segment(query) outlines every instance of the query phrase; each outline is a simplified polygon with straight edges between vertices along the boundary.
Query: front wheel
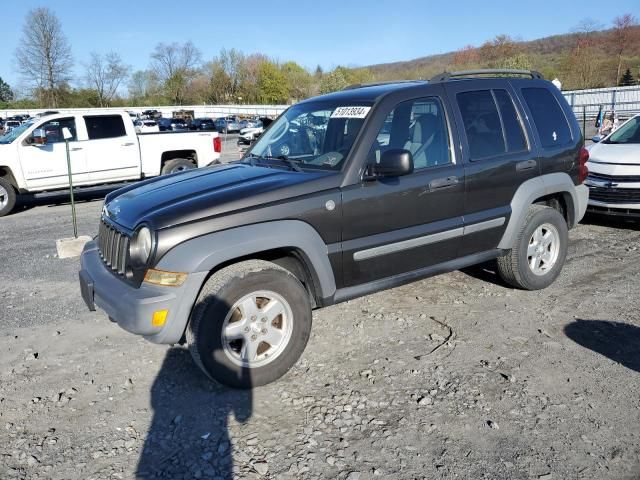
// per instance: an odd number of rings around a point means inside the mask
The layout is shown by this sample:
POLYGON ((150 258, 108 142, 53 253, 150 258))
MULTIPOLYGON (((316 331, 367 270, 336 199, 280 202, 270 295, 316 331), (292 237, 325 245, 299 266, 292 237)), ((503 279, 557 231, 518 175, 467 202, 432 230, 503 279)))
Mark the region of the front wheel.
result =
POLYGON ((558 276, 564 264, 567 252, 568 240, 568 228, 564 217, 556 210, 550 207, 539 205, 532 205, 529 210, 513 247, 505 256, 497 259, 498 272, 503 280, 513 286, 527 290, 536 290, 545 288, 553 283, 558 276))
POLYGON ((4 216, 8 214, 12 211, 15 206, 16 202, 16 192, 13 185, 3 178, 0 178, 0 217, 4 216))
POLYGON ((187 331, 189 348, 195 362, 209 377, 218 382, 236 388, 249 388, 273 382, 286 373, 300 357, 306 346, 311 330, 312 318, 310 301, 305 288, 293 274, 275 264, 259 260, 249 260, 226 267, 212 275, 203 288, 194 308, 187 331))

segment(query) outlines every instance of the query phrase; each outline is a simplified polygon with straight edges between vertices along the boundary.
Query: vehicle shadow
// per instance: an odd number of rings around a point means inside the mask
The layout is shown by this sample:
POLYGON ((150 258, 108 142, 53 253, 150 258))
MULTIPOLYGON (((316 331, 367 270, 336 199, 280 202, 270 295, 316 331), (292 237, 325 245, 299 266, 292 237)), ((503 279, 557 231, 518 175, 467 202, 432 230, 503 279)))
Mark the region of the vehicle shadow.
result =
POLYGON ((571 340, 584 347, 592 350, 636 372, 640 372, 640 327, 624 323, 612 321, 575 319, 577 320, 564 328, 564 332, 571 340))
POLYGON ((153 409, 153 418, 139 460, 136 472, 136 479, 163 478, 212 478, 228 480, 233 478, 233 467, 232 448, 228 428, 228 423, 232 414, 239 423, 245 423, 252 415, 252 390, 234 390, 217 384, 208 379, 194 363, 187 349, 176 347, 168 350, 160 370, 151 389, 151 405, 153 409))
POLYGON ((580 223, 605 227, 640 231, 640 219, 614 216, 601 214, 587 213, 580 223))
POLYGON ((475 265, 473 265, 459 270, 461 272, 473 278, 486 282, 492 283, 498 286, 513 289, 513 287, 504 282, 497 272, 496 261, 490 261, 475 265))

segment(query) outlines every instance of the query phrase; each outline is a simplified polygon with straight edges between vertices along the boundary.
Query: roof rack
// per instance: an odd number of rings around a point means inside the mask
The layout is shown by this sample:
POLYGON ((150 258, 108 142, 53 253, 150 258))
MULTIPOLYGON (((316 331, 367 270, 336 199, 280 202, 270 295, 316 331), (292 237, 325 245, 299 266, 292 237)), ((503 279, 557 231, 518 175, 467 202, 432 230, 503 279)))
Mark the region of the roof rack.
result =
POLYGON ((544 79, 543 75, 537 71, 531 70, 505 69, 479 69, 477 70, 471 70, 451 72, 444 72, 430 79, 430 83, 446 82, 452 79, 477 76, 493 76, 502 75, 523 76, 527 76, 533 79, 544 79))
POLYGON ((344 90, 349 90, 367 87, 378 86, 397 84, 408 83, 427 82, 424 80, 396 80, 392 81, 386 81, 378 82, 364 83, 352 84, 342 89, 344 90))

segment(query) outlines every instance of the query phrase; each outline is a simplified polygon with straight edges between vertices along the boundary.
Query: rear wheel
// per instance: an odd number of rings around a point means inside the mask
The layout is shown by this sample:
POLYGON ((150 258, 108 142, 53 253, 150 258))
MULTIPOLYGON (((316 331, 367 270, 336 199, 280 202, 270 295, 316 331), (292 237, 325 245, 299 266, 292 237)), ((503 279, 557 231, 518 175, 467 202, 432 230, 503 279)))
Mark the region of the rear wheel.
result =
POLYGON ((568 241, 568 228, 564 217, 555 209, 539 205, 532 205, 529 209, 523 225, 512 248, 505 256, 498 258, 498 272, 503 280, 513 286, 528 290, 542 289, 552 284, 558 276, 563 266, 566 257, 568 241))
POLYGON ((192 314, 187 333, 189 348, 196 363, 213 380, 235 388, 249 388, 270 383, 281 377, 292 367, 302 354, 309 338, 312 320, 311 307, 307 292, 298 279, 290 272, 272 263, 259 260, 249 260, 224 268, 212 275, 203 288, 192 314))
POLYGON ((12 211, 15 206, 16 202, 16 192, 12 184, 8 182, 5 178, 0 178, 0 217, 6 215, 12 211))
POLYGON ((177 173, 184 171, 189 170, 196 168, 196 166, 192 161, 188 159, 176 158, 166 162, 163 167, 161 173, 163 175, 177 173))

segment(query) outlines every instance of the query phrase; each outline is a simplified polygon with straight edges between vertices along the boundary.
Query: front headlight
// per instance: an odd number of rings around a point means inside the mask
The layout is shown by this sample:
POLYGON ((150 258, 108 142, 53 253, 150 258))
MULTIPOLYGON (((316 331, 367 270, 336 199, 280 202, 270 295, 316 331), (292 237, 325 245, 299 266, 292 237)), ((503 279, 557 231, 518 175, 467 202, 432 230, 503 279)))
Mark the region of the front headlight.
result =
POLYGON ((146 265, 153 250, 153 236, 151 230, 148 228, 143 226, 136 231, 130 244, 130 257, 135 265, 146 265))

